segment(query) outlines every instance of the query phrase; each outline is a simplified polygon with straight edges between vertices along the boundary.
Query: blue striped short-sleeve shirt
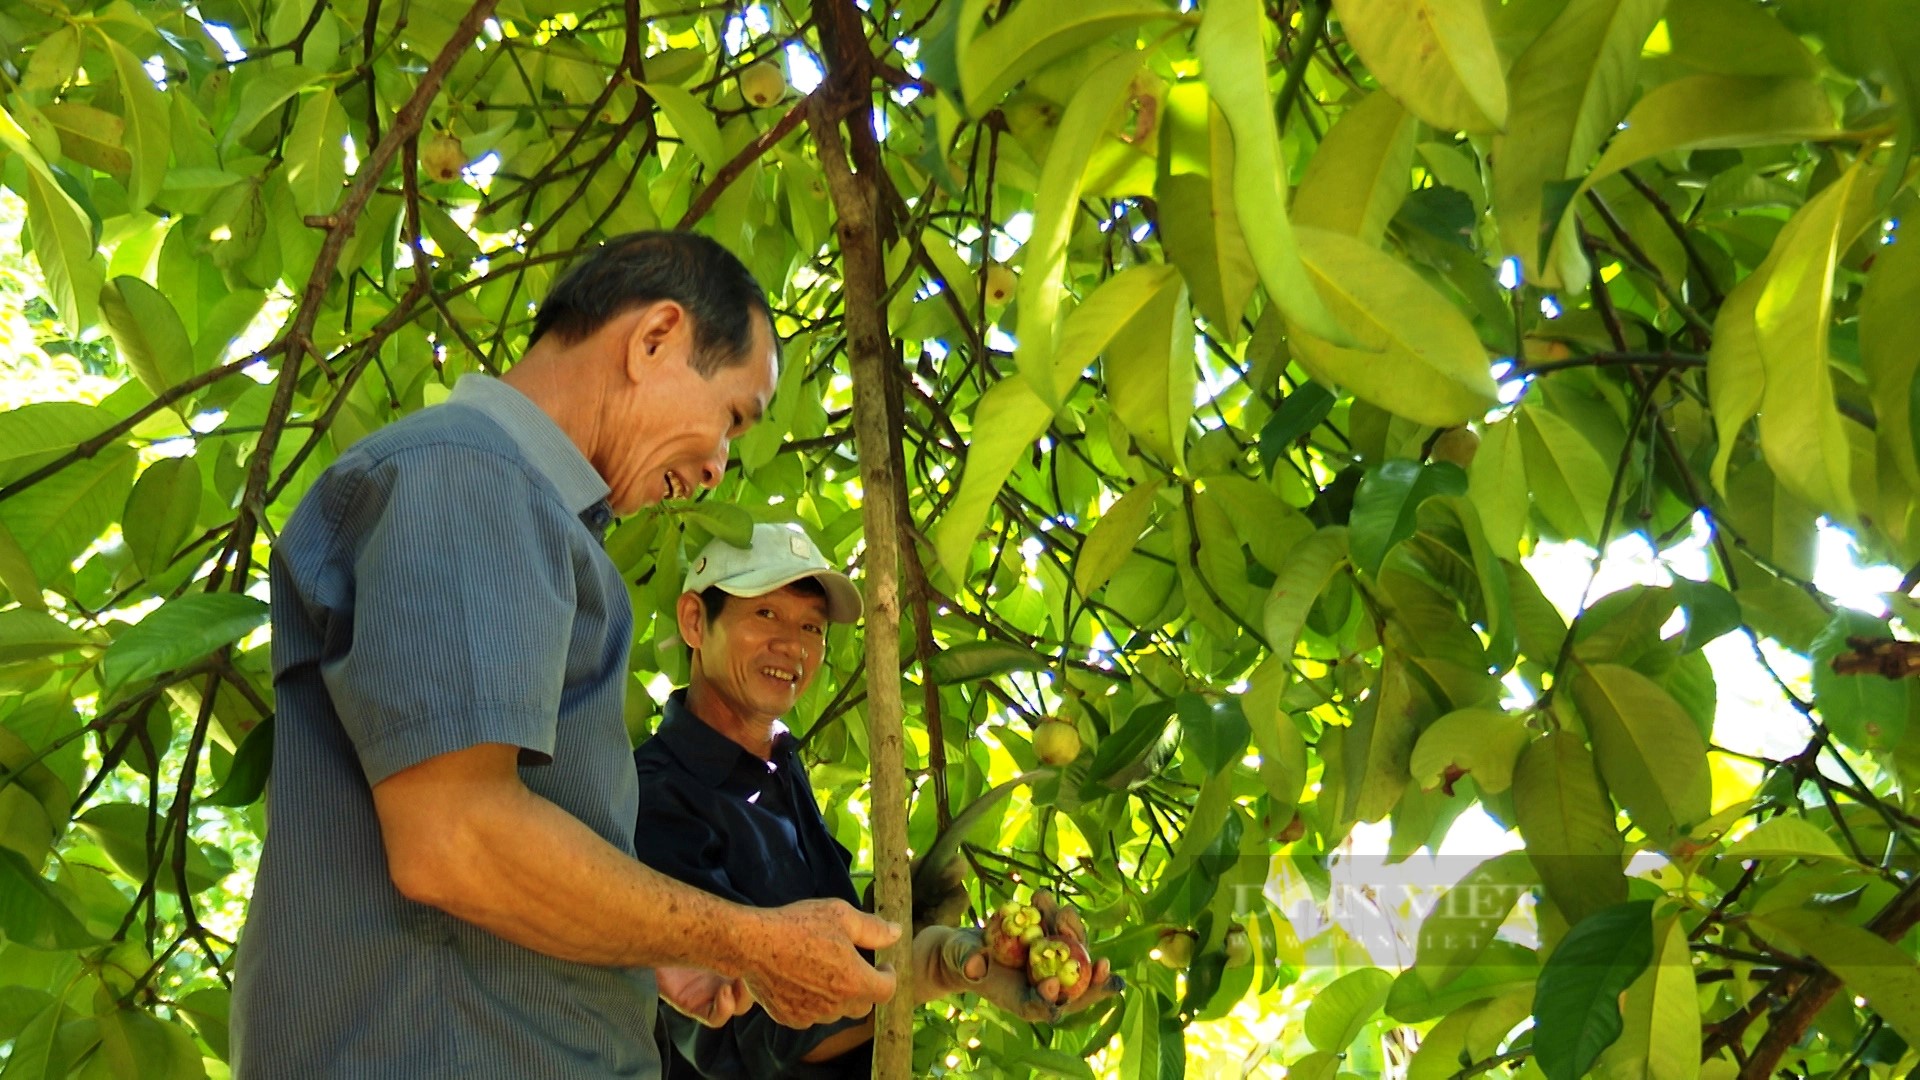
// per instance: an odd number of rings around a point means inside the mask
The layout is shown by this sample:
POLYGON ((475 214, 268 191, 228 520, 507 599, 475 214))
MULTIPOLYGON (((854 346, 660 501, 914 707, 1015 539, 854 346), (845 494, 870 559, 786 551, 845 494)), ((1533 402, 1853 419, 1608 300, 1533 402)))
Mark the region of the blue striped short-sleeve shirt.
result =
POLYGON ((622 716, 632 621, 627 591, 599 542, 608 487, 559 427, 520 392, 491 379, 468 375, 445 403, 410 416, 356 442, 315 484, 279 535, 271 561, 276 718, 268 834, 239 954, 233 1021, 238 1078, 651 1077, 660 1069, 651 1034, 657 998, 651 971, 573 964, 527 949, 399 894, 390 880, 370 787, 433 756, 485 743, 518 746, 522 781, 630 855, 639 793, 622 716))

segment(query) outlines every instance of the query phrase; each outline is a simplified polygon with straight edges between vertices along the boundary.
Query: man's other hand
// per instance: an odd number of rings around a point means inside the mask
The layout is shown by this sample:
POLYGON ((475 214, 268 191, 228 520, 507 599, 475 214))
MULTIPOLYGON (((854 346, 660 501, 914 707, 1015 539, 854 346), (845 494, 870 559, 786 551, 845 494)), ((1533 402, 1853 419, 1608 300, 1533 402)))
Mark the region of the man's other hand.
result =
POLYGON ((880 949, 899 938, 900 928, 838 900, 822 899, 805 901, 761 912, 760 932, 741 942, 751 950, 743 977, 748 990, 772 1018, 783 1026, 801 1028, 846 1018, 862 1017, 894 994, 896 978, 890 968, 871 966, 857 950, 880 949))
POLYGON ((708 1027, 717 1028, 750 1010, 755 1001, 744 981, 727 977, 706 969, 683 967, 662 967, 655 970, 660 997, 676 1010, 708 1027))

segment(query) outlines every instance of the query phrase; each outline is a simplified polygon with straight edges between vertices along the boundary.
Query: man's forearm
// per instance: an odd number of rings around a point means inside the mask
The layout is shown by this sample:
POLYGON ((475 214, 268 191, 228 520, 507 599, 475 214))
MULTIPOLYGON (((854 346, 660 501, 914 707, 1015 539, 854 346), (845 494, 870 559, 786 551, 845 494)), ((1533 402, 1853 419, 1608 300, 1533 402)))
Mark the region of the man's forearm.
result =
POLYGON ((766 932, 757 912, 677 882, 633 860, 556 805, 518 785, 493 785, 467 793, 463 807, 446 817, 433 836, 400 843, 391 869, 397 885, 411 898, 439 908, 517 944, 565 960, 607 966, 689 965, 738 976, 756 935, 766 932))
POLYGON ((752 996, 779 1022, 799 1027, 863 1013, 894 990, 892 973, 874 969, 858 951, 891 945, 899 930, 838 900, 805 901, 776 909, 757 909, 733 904, 662 876, 618 850, 561 808, 525 789, 515 768, 517 747, 483 744, 435 757, 388 777, 372 788, 391 878, 402 895, 443 910, 515 943, 562 959, 606 966, 674 966, 706 969, 745 983, 736 1001, 752 996))

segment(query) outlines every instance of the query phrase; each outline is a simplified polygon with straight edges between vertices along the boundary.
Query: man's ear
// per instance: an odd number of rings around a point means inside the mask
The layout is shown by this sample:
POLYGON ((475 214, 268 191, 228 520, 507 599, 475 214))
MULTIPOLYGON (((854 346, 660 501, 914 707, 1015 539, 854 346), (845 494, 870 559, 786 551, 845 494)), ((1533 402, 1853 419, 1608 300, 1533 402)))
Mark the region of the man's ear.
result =
POLYGON ((635 321, 627 339, 626 372, 629 379, 637 382, 642 381, 648 372, 675 354, 690 348, 690 316, 682 305, 672 300, 659 300, 647 307, 635 321))
POLYGON ((702 647, 706 622, 703 602, 698 594, 691 592, 686 592, 679 597, 676 606, 676 617, 679 630, 683 640, 694 650, 702 647))

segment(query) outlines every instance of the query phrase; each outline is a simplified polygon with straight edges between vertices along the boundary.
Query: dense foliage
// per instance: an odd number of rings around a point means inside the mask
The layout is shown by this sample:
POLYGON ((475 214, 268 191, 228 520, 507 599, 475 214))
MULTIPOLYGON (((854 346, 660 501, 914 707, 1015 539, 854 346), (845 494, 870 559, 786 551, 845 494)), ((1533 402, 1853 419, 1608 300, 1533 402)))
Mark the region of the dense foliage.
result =
MULTIPOLYGON (((794 718, 835 830, 859 848, 869 822, 905 813, 916 850, 984 791, 1035 764, 1031 725, 1060 715, 1083 735, 1078 759, 969 824, 976 912, 1038 884, 1069 893, 1132 988, 1112 1005, 1052 1029, 964 1003, 921 1015, 915 1072, 1162 1077, 1289 1066, 1289 1075, 1715 1077, 1893 1075, 1920 1058, 1920 967, 1907 931, 1920 916, 1920 699, 1903 680, 1830 668, 1893 631, 1810 584, 1823 519, 1879 564, 1920 564, 1920 245, 1904 240, 1920 84, 1920 4, 1910 0, 1243 0, 912 0, 889 7, 569 0, 25 0, 0 7, 0 171, 45 293, 26 304, 44 350, 114 381, 99 401, 41 401, 0 415, 0 1032, 12 1045, 2 1076, 198 1076, 223 1069, 227 977, 272 755, 264 555, 304 488, 353 439, 517 355, 535 302, 573 254, 614 232, 695 226, 740 252, 771 291, 787 346, 779 394, 714 497, 640 513, 609 537, 637 608, 631 727, 685 665, 669 615, 689 544, 755 517, 799 517, 837 560, 861 560, 863 474, 896 478, 910 805, 868 805, 867 686, 856 635, 836 639, 825 684, 794 718), (1468 811, 1518 833, 1428 914, 1411 968, 1389 972, 1337 928, 1303 944, 1261 886, 1283 870, 1329 898, 1329 863, 1358 823, 1387 822, 1392 860, 1437 845, 1468 811), (1706 573, 1616 591, 1563 618, 1520 559, 1545 540, 1607 546, 1636 533, 1656 550, 1705 537, 1706 573), (1806 715, 1802 748, 1777 756, 1724 748, 1742 722, 1702 648, 1725 634, 1748 637, 1760 665, 1814 666, 1772 689, 1806 715), (878 308, 885 321, 887 438, 854 445, 848 335, 878 308), (873 228, 842 232, 850 192, 869 201, 873 228), (1311 998, 1282 1030, 1257 1019, 1311 998)), ((1860 660, 1904 673, 1897 646, 1860 660)))

